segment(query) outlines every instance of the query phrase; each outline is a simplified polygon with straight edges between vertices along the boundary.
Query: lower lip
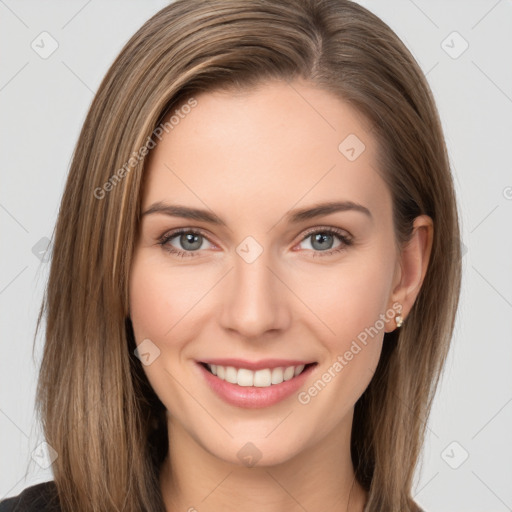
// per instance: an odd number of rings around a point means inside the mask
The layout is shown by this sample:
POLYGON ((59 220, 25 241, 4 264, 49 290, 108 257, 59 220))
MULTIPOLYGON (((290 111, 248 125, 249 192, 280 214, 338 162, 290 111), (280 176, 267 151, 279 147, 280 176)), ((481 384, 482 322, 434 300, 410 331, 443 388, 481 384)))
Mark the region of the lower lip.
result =
POLYGON ((302 386, 309 375, 316 366, 316 364, 312 365, 307 368, 299 375, 287 381, 283 381, 282 383, 265 387, 246 386, 246 387, 233 384, 219 378, 211 373, 202 364, 197 363, 199 368, 211 389, 222 399, 226 402, 237 407, 248 408, 259 408, 268 407, 277 403, 287 398, 295 392, 302 386))

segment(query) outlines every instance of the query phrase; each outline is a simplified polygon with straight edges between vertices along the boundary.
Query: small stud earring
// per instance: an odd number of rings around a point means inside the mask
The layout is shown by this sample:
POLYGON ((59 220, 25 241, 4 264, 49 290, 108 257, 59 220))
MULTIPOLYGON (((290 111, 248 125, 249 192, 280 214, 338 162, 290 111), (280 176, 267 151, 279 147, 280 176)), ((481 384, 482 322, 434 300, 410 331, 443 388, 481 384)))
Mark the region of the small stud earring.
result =
POLYGON ((400 314, 395 317, 396 327, 399 328, 402 326, 403 322, 403 318, 400 314))

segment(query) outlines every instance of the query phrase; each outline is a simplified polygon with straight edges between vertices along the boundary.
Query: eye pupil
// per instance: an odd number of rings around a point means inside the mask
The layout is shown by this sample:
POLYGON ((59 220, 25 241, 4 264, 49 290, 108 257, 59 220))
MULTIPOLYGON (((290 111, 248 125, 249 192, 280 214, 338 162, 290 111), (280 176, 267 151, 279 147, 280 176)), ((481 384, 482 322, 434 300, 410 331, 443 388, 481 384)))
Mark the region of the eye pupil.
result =
POLYGON ((326 240, 332 243, 332 240, 333 236, 329 234, 323 233, 316 233, 313 237, 313 239, 312 246, 316 249, 322 250, 328 248, 329 244, 329 243, 325 244, 326 240), (321 244, 317 247, 315 247, 316 242, 321 244))
POLYGON ((182 234, 180 238, 180 242, 183 248, 187 250, 193 250, 201 248, 202 239, 202 235, 197 234, 193 233, 185 233, 187 234, 182 234), (187 244, 192 244, 190 245, 187 244))

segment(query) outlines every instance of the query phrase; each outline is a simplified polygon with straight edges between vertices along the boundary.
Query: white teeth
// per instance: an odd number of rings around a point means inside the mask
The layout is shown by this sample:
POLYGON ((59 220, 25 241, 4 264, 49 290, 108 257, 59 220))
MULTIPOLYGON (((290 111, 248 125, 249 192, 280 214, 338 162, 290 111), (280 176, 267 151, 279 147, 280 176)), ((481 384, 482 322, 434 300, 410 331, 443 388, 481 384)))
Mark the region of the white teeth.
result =
POLYGON ((296 369, 292 366, 288 367, 287 367, 284 372, 284 377, 283 377, 285 381, 290 380, 294 375, 294 369, 296 369))
POLYGON ((253 386, 254 374, 254 372, 250 370, 242 368, 238 370, 237 378, 237 382, 236 383, 240 386, 253 386))
POLYGON ((236 384, 237 382, 237 370, 233 367, 230 366, 225 368, 225 380, 228 382, 236 384))
POLYGON ((295 376, 298 376, 304 370, 305 365, 292 366, 286 367, 278 367, 271 369, 262 369, 255 371, 243 368, 237 369, 231 366, 226 367, 219 365, 207 365, 211 372, 219 378, 233 384, 245 387, 249 386, 262 387, 267 387, 278 384, 291 379, 295 376))
POLYGON ((267 387, 271 385, 271 370, 269 369, 263 369, 261 370, 257 370, 254 374, 254 380, 253 385, 257 387, 267 387))
POLYGON ((282 382, 283 382, 283 368, 279 367, 272 369, 271 382, 273 384, 278 384, 282 382))

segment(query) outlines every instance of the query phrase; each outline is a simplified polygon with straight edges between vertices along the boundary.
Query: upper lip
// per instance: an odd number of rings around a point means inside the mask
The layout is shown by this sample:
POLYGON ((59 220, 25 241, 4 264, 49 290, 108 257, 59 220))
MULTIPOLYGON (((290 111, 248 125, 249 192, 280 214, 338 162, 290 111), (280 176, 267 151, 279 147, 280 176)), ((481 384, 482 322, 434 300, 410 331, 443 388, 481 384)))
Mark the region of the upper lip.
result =
POLYGON ((257 361, 251 361, 234 358, 214 358, 199 361, 199 362, 212 365, 229 366, 237 368, 242 368, 252 370, 254 371, 267 368, 271 369, 279 367, 284 367, 306 365, 315 362, 313 361, 296 360, 286 359, 265 359, 257 361))

